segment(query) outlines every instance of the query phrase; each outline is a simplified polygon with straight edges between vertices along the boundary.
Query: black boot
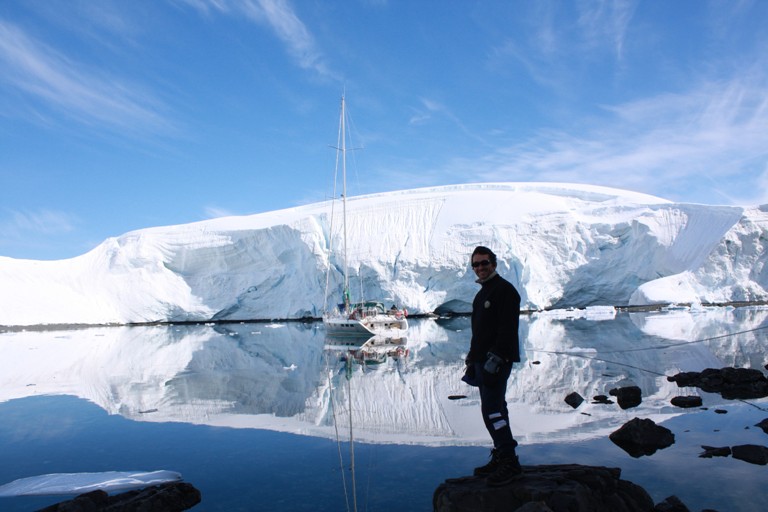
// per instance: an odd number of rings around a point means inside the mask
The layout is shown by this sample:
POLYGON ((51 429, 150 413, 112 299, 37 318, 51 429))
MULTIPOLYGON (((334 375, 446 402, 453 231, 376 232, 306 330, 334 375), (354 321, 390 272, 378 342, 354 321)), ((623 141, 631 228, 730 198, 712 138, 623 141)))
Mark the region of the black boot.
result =
POLYGON ((473 474, 476 476, 487 476, 494 473, 498 469, 499 463, 499 455, 497 449, 492 449, 490 456, 490 461, 486 464, 482 466, 475 468, 473 474))
POLYGON ((507 484, 518 478, 522 475, 522 470, 518 458, 514 452, 510 454, 497 455, 498 461, 495 469, 492 473, 488 475, 486 482, 488 486, 495 487, 502 486, 507 484))

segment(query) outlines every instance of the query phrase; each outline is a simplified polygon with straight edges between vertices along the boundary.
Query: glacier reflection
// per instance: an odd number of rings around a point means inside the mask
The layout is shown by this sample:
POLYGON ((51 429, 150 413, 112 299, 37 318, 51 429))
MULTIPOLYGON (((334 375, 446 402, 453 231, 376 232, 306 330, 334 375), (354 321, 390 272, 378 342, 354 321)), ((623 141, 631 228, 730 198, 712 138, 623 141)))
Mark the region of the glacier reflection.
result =
MULTIPOLYGON (((460 381, 470 333, 468 317, 413 321, 406 340, 374 340, 351 345, 327 339, 320 323, 184 325, 140 327, 98 327, 72 330, 5 332, 0 337, 0 401, 37 395, 74 395, 91 401, 109 412, 138 421, 181 422, 241 428, 257 428, 331 438, 351 423, 357 440, 375 443, 408 443, 428 445, 488 445, 487 434, 480 419, 478 393, 460 381), (463 400, 449 400, 452 395, 467 395, 463 400)), ((710 367, 732 366, 762 368, 768 308, 746 307, 582 316, 571 312, 539 313, 521 318, 521 338, 524 342, 523 360, 514 370, 507 389, 514 437, 525 443, 583 440, 604 435, 637 415, 659 422, 684 412, 668 403, 674 395, 699 393, 694 389, 681 390, 665 376, 710 367), (592 404, 590 398, 629 383, 641 387, 644 403, 625 412, 616 405, 592 404), (574 390, 589 400, 574 410, 563 399, 574 390)), ((705 407, 725 402, 719 396, 703 393, 705 407)))

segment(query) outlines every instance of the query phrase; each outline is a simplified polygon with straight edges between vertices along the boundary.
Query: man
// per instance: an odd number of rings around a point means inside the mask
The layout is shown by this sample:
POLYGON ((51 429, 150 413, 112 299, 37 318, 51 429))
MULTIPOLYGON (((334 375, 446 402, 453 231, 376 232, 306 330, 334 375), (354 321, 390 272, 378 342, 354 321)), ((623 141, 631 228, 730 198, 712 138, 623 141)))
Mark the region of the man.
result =
POLYGON ((517 444, 512 435, 505 396, 507 383, 513 363, 520 361, 520 354, 518 333, 521 297, 515 287, 496 272, 497 262, 496 256, 488 247, 478 246, 471 255, 471 264, 481 288, 474 298, 471 321, 472 335, 470 349, 466 360, 467 366, 464 381, 479 388, 483 419, 494 444, 489 464, 474 469, 474 475, 487 477, 487 486, 503 486, 518 477, 522 472, 515 450, 517 444))

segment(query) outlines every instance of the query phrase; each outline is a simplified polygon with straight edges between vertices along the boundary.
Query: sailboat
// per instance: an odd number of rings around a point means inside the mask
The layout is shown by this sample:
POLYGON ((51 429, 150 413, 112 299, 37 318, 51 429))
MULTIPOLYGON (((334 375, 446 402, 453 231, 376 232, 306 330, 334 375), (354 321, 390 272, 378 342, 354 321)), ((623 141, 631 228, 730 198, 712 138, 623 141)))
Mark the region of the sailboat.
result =
POLYGON ((330 278, 330 257, 326 279, 326 305, 323 317, 323 322, 327 335, 335 337, 343 336, 368 337, 375 335, 383 335, 390 338, 402 337, 408 327, 406 311, 394 305, 387 310, 382 302, 361 300, 357 302, 353 302, 350 297, 350 293, 347 251, 346 204, 347 195, 346 190, 346 109, 345 98, 342 94, 339 128, 339 143, 336 148, 338 153, 337 158, 337 169, 340 161, 342 173, 342 220, 343 246, 342 250, 343 260, 343 301, 332 307, 328 308, 328 289, 330 278))

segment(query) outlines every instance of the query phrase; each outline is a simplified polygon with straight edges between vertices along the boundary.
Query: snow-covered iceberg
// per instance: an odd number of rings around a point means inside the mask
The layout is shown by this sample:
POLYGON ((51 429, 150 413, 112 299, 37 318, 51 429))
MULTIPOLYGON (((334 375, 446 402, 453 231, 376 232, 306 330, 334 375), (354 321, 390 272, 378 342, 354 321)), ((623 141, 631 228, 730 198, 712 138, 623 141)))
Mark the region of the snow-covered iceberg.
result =
MULTIPOLYGON (((467 312, 477 287, 467 263, 473 247, 481 243, 494 249, 499 257, 499 272, 520 287, 525 309, 682 303, 768 300, 768 270, 765 265, 768 234, 768 207, 750 208, 673 203, 660 198, 611 188, 570 184, 520 183, 495 183, 447 186, 376 194, 347 199, 349 262, 356 289, 367 298, 383 299, 404 306, 413 314, 440 311, 467 312)), ((183 225, 142 229, 111 238, 84 255, 67 260, 37 261, 0 257, 0 325, 93 324, 320 317, 326 295, 326 268, 331 264, 331 290, 341 287, 341 260, 329 249, 340 246, 340 226, 331 222, 331 203, 325 202, 255 215, 223 218, 183 225)))

